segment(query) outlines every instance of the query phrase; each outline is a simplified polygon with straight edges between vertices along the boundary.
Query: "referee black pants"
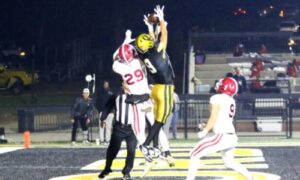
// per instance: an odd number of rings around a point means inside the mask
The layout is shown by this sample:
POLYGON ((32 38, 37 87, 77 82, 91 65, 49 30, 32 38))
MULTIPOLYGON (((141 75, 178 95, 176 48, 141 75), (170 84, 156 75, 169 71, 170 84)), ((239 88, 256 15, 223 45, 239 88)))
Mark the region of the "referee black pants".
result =
POLYGON ((124 140, 126 141, 127 151, 127 155, 126 159, 125 166, 122 171, 123 174, 127 174, 132 170, 134 162, 136 145, 137 145, 137 140, 131 127, 132 126, 124 126, 116 122, 113 128, 113 130, 109 146, 108 147, 106 154, 106 163, 104 171, 107 171, 111 169, 111 166, 113 161, 116 157, 120 149, 122 141, 124 140))

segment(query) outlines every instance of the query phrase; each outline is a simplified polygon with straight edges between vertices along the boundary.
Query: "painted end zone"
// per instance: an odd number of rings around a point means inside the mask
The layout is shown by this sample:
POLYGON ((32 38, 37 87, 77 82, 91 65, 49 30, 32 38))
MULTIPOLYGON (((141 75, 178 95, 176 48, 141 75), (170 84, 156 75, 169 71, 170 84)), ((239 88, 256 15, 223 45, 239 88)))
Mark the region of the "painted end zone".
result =
MULTIPOLYGON (((161 160, 157 162, 149 173, 147 173, 146 179, 151 179, 151 177, 159 178, 160 177, 165 177, 162 179, 176 179, 179 177, 182 179, 187 176, 190 158, 190 154, 188 150, 184 148, 174 148, 174 152, 173 154, 176 159, 175 167, 170 168, 166 162, 161 160)), ((259 172, 252 172, 251 169, 268 169, 269 167, 264 158, 263 153, 260 149, 243 148, 239 148, 234 151, 236 156, 235 160, 243 164, 253 175, 257 180, 276 180, 280 179, 280 176, 274 174, 259 172)), ((198 177, 208 177, 213 178, 235 180, 246 179, 238 173, 230 169, 227 169, 224 164, 220 153, 216 153, 204 159, 199 160, 200 165, 197 174, 198 177)), ((110 174, 106 179, 118 178, 122 177, 121 171, 124 166, 125 157, 127 153, 125 150, 119 151, 118 157, 114 161, 112 165, 114 172, 110 174)), ((142 177, 144 173, 145 165, 145 161, 143 157, 139 151, 137 151, 136 158, 134 163, 134 167, 131 173, 131 176, 136 177, 142 177)), ((88 174, 82 173, 84 174, 66 176, 55 178, 50 179, 52 180, 96 180, 98 175, 97 173, 88 174)), ((95 171, 99 172, 104 168, 105 164, 105 160, 98 160, 81 168, 81 171, 95 171)))
MULTIPOLYGON (((237 173, 233 171, 198 171, 197 173, 197 177, 218 177, 222 179, 228 179, 235 180, 244 179, 244 177, 237 173)), ((88 180, 97 180, 98 178, 98 173, 90 173, 88 174, 73 175, 67 176, 63 176, 55 178, 49 179, 52 180, 83 180, 81 179, 88 180)), ((187 172, 173 171, 166 171, 160 172, 152 171, 147 174, 147 177, 185 177, 187 176, 187 172)), ((260 172, 251 172, 255 179, 260 180, 279 180, 280 178, 281 177, 277 175, 260 172)), ((123 175, 119 172, 115 173, 111 173, 106 179, 121 178, 123 175)), ((143 172, 132 172, 131 175, 133 177, 139 177, 141 176, 143 172)))

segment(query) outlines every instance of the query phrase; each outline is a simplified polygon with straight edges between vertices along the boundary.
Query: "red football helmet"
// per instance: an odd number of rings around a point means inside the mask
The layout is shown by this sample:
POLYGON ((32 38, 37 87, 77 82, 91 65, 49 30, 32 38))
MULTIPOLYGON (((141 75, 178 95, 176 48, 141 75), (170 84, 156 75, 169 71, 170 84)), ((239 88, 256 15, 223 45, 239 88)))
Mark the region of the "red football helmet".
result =
POLYGON ((238 90, 238 85, 237 81, 233 78, 229 77, 226 77, 220 80, 219 81, 216 85, 216 89, 219 93, 226 94, 230 96, 233 96, 237 94, 238 90))
POLYGON ((136 53, 135 49, 132 45, 128 44, 123 44, 119 49, 119 56, 121 60, 121 61, 130 62, 135 57, 136 53))

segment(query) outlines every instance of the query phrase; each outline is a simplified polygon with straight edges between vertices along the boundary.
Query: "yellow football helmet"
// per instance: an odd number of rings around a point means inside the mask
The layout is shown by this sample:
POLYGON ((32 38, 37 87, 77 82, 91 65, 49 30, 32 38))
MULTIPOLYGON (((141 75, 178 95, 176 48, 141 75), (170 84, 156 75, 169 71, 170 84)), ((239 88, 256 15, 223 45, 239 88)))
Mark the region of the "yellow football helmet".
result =
POLYGON ((149 34, 143 33, 141 34, 137 37, 137 38, 135 42, 136 43, 136 47, 139 52, 144 53, 146 52, 153 47, 154 47, 154 43, 155 43, 151 36, 149 34))

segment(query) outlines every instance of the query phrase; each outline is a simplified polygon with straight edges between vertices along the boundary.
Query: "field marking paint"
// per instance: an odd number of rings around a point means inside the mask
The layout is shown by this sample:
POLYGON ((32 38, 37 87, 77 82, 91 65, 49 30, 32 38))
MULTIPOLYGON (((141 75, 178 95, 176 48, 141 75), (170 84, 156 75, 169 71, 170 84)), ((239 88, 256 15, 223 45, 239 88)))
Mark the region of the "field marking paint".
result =
POLYGON ((14 151, 22 149, 25 149, 21 147, 0 147, 0 154, 2 154, 14 151))
MULTIPOLYGON (((236 180, 245 179, 243 176, 236 172, 232 171, 198 171, 197 173, 197 177, 204 177, 219 178, 223 180, 236 180)), ((187 175, 187 171, 162 171, 164 172, 158 171, 152 171, 147 174, 146 178, 149 177, 186 177, 187 175)), ((89 173, 85 174, 73 175, 67 176, 63 176, 55 178, 49 179, 52 180, 94 180, 98 179, 98 173, 89 173)), ((255 178, 257 180, 279 180, 280 176, 272 174, 260 172, 251 172, 251 173, 255 178)), ((109 175, 106 179, 122 178, 122 176, 123 176, 121 172, 114 172, 109 175)), ((141 176, 143 172, 141 171, 133 171, 135 172, 131 172, 131 176, 134 177, 139 177, 141 176)))
MULTIPOLYGON (((175 148, 171 149, 175 158, 176 156, 176 162, 175 167, 170 168, 166 162, 159 160, 157 164, 153 167, 152 171, 148 173, 146 177, 186 177, 189 164, 189 159, 190 157, 189 152, 191 148, 175 148)), ((252 172, 251 169, 267 169, 270 167, 265 162, 265 158, 263 157, 263 153, 260 149, 242 148, 237 148, 234 153, 235 153, 235 161, 243 163, 246 168, 248 168, 253 175, 258 180, 275 180, 280 179, 280 176, 274 174, 259 172, 252 172)), ((224 179, 243 179, 243 177, 238 173, 226 168, 223 162, 219 153, 215 153, 208 156, 203 159, 199 160, 200 165, 196 176, 203 177, 208 177, 224 179)), ((127 153, 126 150, 121 150, 116 158, 113 163, 112 169, 116 171, 112 173, 105 179, 110 179, 115 178, 122 177, 121 169, 123 169, 125 157, 127 153)), ((136 151, 136 157, 133 170, 132 169, 131 175, 134 177, 140 177, 142 174, 144 169, 145 161, 140 151, 136 151)), ((82 179, 89 180, 93 180, 97 179, 98 173, 85 173, 87 174, 82 174, 58 177, 57 178, 53 178, 50 180, 77 180, 82 179)), ((81 168, 81 170, 87 170, 100 171, 104 168, 105 164, 105 160, 98 160, 81 168)))
MULTIPOLYGON (((248 168, 262 168, 267 169, 269 165, 260 162, 265 162, 265 159, 262 157, 252 157, 250 158, 235 158, 235 161, 242 163, 253 163, 251 164, 243 164, 248 168), (259 167, 255 167, 257 166, 259 162, 259 167)), ((202 159, 199 163, 199 169, 226 169, 225 167, 222 159, 202 159)), ((95 170, 104 169, 105 165, 105 161, 104 160, 100 160, 86 166, 81 169, 82 170, 95 170)), ((177 159, 175 165, 172 169, 187 169, 189 165, 189 159, 177 159)), ((115 159, 112 165, 112 169, 117 170, 122 170, 125 164, 124 159, 115 159)), ((142 158, 136 158, 134 164, 134 170, 138 170, 143 169, 145 164, 145 160, 142 158)), ((169 165, 164 161, 163 160, 159 160, 157 164, 152 168, 155 169, 170 169, 169 165)))

